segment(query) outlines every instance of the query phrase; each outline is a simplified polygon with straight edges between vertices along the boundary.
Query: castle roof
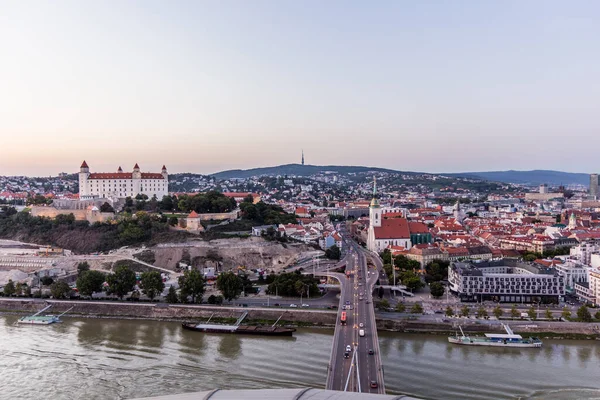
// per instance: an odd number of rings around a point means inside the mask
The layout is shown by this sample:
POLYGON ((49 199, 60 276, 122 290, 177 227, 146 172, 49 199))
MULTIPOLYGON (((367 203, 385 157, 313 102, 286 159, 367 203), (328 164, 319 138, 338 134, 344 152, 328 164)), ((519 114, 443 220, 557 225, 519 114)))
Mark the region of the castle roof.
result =
POLYGON ((167 169, 165 165, 163 165, 162 168, 162 170, 166 170, 167 169))
POLYGON ((136 169, 140 169, 138 165, 138 163, 136 163, 134 167, 134 171, 136 169))
POLYGON ((82 163, 80 168, 89 168, 88 165, 84 159, 83 163, 82 163))
POLYGON ((199 218, 199 214, 194 211, 196 210, 194 210, 186 217, 189 218, 199 218))
MULTIPOLYGON (((91 173, 87 179, 133 179, 133 174, 130 172, 124 173, 126 172, 118 172, 114 173, 91 173)), ((160 173, 141 173, 141 179, 164 179, 163 175, 160 173)))

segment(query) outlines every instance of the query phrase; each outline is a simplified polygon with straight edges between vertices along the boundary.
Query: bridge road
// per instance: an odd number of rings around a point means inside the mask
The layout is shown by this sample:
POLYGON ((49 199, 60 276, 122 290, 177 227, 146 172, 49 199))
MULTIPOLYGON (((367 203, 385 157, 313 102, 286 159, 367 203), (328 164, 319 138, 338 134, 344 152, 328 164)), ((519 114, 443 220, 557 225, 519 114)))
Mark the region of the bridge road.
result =
POLYGON ((373 287, 379 277, 375 270, 368 274, 366 258, 361 249, 352 242, 347 242, 347 248, 351 249, 343 260, 346 265, 346 270, 351 272, 350 278, 340 273, 328 274, 340 281, 341 287, 340 304, 334 336, 330 364, 327 381, 327 389, 358 392, 385 393, 382 364, 379 349, 372 298, 373 287), (340 318, 343 311, 347 314, 347 325, 341 325, 340 318), (343 356, 349 344, 351 348, 348 359, 343 356), (358 333, 362 328, 366 334, 361 338, 358 333), (371 382, 377 382, 377 388, 370 388, 371 382), (348 302, 352 309, 343 310, 348 302), (368 354, 372 348, 374 355, 368 354))

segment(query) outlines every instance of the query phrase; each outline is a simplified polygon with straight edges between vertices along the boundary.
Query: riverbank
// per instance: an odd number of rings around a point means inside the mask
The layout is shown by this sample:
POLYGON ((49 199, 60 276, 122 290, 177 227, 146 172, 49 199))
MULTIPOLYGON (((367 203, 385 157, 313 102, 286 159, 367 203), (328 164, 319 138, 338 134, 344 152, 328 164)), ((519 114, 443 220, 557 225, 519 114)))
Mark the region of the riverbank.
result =
MULTIPOLYGON (((205 305, 87 301, 57 300, 46 300, 23 298, 0 298, 0 313, 9 314, 29 314, 37 312, 47 304, 54 305, 50 312, 57 314, 72 308, 67 315, 88 318, 131 319, 179 322, 210 319, 218 323, 234 323, 243 312, 249 313, 243 323, 250 325, 272 324, 279 319, 278 324, 284 326, 333 328, 337 320, 337 310, 322 310, 275 308, 236 307, 205 305)), ((459 324, 466 333, 477 334, 503 332, 502 326, 496 321, 456 318, 444 319, 407 318, 377 314, 376 323, 379 331, 441 335, 455 334, 459 324)), ((538 336, 543 338, 564 339, 600 339, 600 325, 596 323, 562 322, 512 320, 502 322, 508 324, 515 332, 528 336, 538 336)))

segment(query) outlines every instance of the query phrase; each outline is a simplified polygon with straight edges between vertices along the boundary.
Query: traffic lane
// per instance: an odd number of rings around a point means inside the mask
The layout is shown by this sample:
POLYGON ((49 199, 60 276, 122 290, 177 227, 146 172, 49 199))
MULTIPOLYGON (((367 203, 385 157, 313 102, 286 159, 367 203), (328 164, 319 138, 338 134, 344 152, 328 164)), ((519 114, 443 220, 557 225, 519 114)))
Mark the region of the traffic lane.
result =
MULTIPOLYGON (((352 363, 352 352, 347 360, 344 356, 347 344, 352 347, 352 330, 351 328, 354 324, 354 317, 350 310, 347 310, 347 321, 346 325, 341 325, 340 330, 341 334, 335 339, 338 340, 337 347, 337 353, 335 362, 336 368, 336 374, 334 386, 335 390, 343 390, 345 385, 349 370, 352 363)), ((351 301, 353 294, 353 287, 347 278, 343 278, 344 292, 344 296, 341 300, 342 305, 345 305, 346 301, 351 301)))

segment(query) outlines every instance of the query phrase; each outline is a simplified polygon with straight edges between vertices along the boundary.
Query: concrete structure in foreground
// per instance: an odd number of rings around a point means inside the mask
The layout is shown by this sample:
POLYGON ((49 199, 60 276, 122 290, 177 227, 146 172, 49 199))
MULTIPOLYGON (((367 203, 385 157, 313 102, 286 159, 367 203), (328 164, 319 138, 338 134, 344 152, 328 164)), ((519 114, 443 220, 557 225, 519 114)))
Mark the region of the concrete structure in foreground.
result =
POLYGON ((558 303, 559 298, 565 296, 565 284, 564 279, 555 268, 548 268, 536 264, 523 262, 511 259, 505 259, 496 261, 471 263, 455 262, 448 267, 448 278, 450 290, 458 295, 462 301, 481 301, 490 300, 502 302, 529 302, 558 303))
POLYGON ((218 389, 207 391, 163 396, 142 398, 136 400, 238 400, 309 400, 343 400, 347 399, 384 400, 419 400, 416 398, 403 395, 385 395, 364 393, 346 392, 309 388, 299 388, 295 389, 274 389, 222 390, 218 389))

